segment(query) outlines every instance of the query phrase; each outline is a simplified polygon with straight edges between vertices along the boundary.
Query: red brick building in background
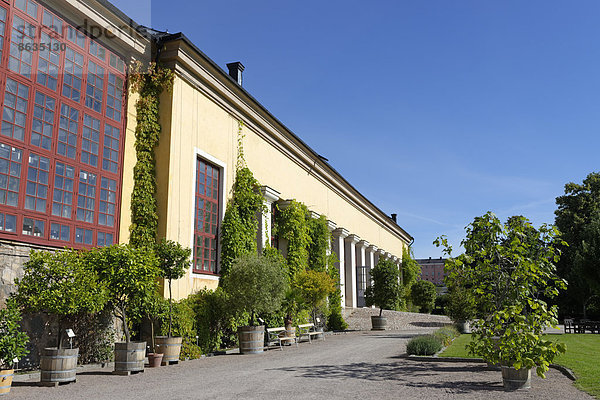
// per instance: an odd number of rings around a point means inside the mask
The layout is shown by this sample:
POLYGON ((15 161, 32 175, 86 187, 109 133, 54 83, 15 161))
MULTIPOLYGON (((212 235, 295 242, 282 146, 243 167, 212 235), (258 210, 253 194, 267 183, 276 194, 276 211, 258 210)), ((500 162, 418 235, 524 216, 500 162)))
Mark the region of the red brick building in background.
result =
POLYGON ((433 259, 430 257, 427 259, 416 259, 416 262, 420 265, 421 269, 421 274, 420 279, 424 280, 428 280, 436 285, 444 285, 444 280, 445 276, 444 267, 446 259, 444 258, 433 259))

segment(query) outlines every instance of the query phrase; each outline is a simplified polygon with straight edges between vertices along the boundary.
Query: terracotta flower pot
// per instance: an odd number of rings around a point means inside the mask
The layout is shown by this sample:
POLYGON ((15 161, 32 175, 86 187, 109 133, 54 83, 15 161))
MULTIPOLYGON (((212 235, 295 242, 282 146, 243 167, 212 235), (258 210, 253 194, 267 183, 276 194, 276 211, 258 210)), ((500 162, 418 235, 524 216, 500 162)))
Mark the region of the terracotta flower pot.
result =
POLYGON ((163 353, 149 353, 147 354, 149 365, 147 366, 152 367, 157 367, 161 366, 161 364, 163 357, 163 353))

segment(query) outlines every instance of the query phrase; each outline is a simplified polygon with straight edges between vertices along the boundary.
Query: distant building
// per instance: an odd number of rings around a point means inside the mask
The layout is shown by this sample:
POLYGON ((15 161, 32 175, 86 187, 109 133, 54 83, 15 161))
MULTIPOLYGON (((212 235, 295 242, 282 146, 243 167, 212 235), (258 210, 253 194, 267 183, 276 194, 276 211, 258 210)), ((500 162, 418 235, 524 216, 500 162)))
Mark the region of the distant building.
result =
POLYGON ((444 285, 444 279, 446 275, 444 271, 444 267, 446 259, 443 258, 433 259, 430 257, 427 259, 416 259, 416 262, 420 265, 421 269, 421 274, 420 279, 425 280, 432 282, 436 285, 444 285))

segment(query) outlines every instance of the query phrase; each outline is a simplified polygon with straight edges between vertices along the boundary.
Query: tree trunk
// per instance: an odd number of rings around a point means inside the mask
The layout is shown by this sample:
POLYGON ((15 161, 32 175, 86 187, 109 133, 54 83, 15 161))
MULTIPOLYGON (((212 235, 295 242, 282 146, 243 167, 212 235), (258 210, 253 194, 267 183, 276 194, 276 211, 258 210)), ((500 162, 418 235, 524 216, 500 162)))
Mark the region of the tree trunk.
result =
POLYGON ((154 331, 154 320, 151 318, 149 318, 151 325, 151 352, 154 353, 155 344, 154 331))
POLYGON ((382 312, 383 310, 380 306, 380 310, 379 317, 383 316, 382 315, 382 312))
POLYGON ((171 337, 172 333, 172 296, 171 279, 169 279, 169 322, 168 337, 171 337))
POLYGON ((59 318, 58 321, 58 328, 57 343, 57 347, 58 349, 62 349, 63 348, 62 344, 63 334, 63 323, 62 318, 59 318))

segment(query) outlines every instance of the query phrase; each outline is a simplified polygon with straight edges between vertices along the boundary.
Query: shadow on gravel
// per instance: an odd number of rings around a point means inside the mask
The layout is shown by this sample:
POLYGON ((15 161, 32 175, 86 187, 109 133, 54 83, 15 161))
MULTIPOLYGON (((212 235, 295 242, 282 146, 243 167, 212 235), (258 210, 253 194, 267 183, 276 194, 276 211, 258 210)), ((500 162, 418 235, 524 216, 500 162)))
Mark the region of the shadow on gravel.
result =
POLYGON ((420 334, 415 333, 413 334, 407 334, 387 335, 376 335, 378 334, 368 336, 369 338, 378 339, 409 339, 419 335, 420 334))
POLYGON ((412 322, 408 324, 411 325, 419 327, 442 327, 446 326, 451 325, 451 323, 437 322, 412 322))
POLYGON ((85 376, 88 375, 93 375, 97 376, 102 375, 113 375, 112 371, 88 371, 84 372, 78 372, 77 375, 85 376))
POLYGON ((39 386, 39 382, 37 381, 32 382, 24 381, 13 381, 12 384, 13 387, 37 387, 39 386))
POLYGON ((424 364, 408 361, 399 362, 379 363, 355 363, 344 365, 321 365, 297 367, 274 368, 270 370, 296 372, 298 377, 325 379, 358 379, 372 381, 394 381, 408 386, 444 389, 454 393, 487 392, 503 391, 502 381, 489 381, 479 374, 488 371, 485 366, 466 365, 440 365, 429 362, 424 364))

